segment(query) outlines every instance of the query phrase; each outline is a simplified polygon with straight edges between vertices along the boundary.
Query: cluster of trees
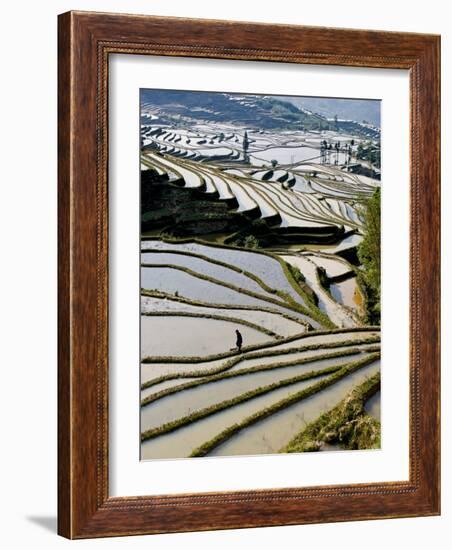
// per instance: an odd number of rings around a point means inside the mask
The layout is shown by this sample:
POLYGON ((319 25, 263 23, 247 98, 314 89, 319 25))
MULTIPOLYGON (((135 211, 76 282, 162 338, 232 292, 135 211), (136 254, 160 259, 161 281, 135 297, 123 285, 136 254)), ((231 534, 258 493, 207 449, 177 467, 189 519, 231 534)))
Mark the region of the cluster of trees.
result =
POLYGON ((338 164, 339 156, 339 152, 342 152, 346 154, 345 159, 345 164, 350 163, 352 154, 352 148, 354 145, 354 139, 348 144, 343 145, 338 141, 333 144, 333 143, 322 140, 320 144, 321 157, 322 163, 328 162, 332 161, 330 160, 331 154, 335 152, 336 156, 335 160, 335 164, 338 164))
POLYGON ((365 207, 364 222, 365 232, 363 240, 358 247, 358 257, 363 267, 359 274, 360 282, 364 287, 367 299, 368 322, 372 324, 380 324, 381 275, 381 193, 379 187, 375 192, 366 202, 365 207))
POLYGON ((370 141, 364 144, 359 143, 357 150, 357 158, 359 159, 368 161, 370 164, 378 168, 382 167, 381 166, 381 150, 379 145, 372 144, 370 141))

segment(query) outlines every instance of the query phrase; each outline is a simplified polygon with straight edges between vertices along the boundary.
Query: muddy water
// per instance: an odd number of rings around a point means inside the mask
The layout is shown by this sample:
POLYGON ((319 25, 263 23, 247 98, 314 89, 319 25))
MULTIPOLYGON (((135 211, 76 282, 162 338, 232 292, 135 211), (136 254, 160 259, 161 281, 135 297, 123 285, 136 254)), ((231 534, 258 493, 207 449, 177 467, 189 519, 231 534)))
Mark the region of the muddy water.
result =
POLYGON ((141 296, 141 313, 160 311, 158 312, 188 312, 203 315, 210 315, 215 314, 227 317, 242 319, 272 331, 281 336, 285 337, 302 333, 306 330, 305 325, 293 320, 288 319, 277 313, 245 309, 231 309, 196 306, 170 299, 141 296))
POLYGON ((345 342, 353 342, 354 340, 361 339, 373 336, 380 336, 380 331, 357 331, 355 332, 343 332, 326 334, 317 336, 314 334, 311 336, 307 336, 291 342, 285 342, 271 347, 272 350, 283 349, 294 347, 298 344, 301 346, 326 343, 345 342))
POLYGON ((381 361, 377 361, 359 370, 319 393, 314 395, 243 430, 215 449, 208 455, 217 456, 247 455, 275 453, 284 446, 309 423, 313 421, 323 413, 333 408, 357 385, 362 383, 369 377, 379 371, 381 361))
POLYGON ((156 240, 151 241, 142 241, 142 250, 148 249, 169 251, 174 250, 179 250, 201 254, 224 262, 249 271, 274 288, 288 292, 293 298, 302 304, 302 299, 296 291, 288 281, 280 263, 273 257, 263 254, 249 251, 210 246, 194 242, 192 243, 169 243, 156 240))
POLYGON ((353 327, 358 325, 358 321, 354 317, 351 312, 347 310, 334 300, 330 296, 321 285, 318 279, 317 272, 317 268, 314 262, 307 256, 301 255, 299 256, 282 256, 285 260, 298 268, 302 272, 305 277, 306 281, 309 285, 316 293, 318 297, 318 305, 320 309, 326 313, 331 320, 339 327, 353 327))
POLYGON ((181 385, 195 380, 199 380, 199 378, 184 378, 182 379, 176 379, 168 380, 164 381, 145 389, 140 391, 140 399, 143 399, 157 392, 170 388, 176 387, 181 385))
POLYGON ((361 294, 357 285, 355 276, 342 282, 333 284, 330 287, 330 291, 334 299, 338 302, 344 305, 357 311, 361 310, 362 298, 361 294))
POLYGON ((181 372, 193 371, 200 372, 209 369, 217 368, 223 365, 227 359, 218 359, 218 360, 195 363, 141 363, 141 383, 159 376, 181 372))
MULTIPOLYGON (((304 372, 308 372, 312 370, 319 370, 333 365, 342 364, 353 361, 355 359, 362 358, 363 354, 358 353, 349 355, 326 359, 315 360, 315 355, 311 355, 314 360, 307 363, 302 363, 296 367, 300 373, 304 372)), ((283 363, 295 361, 301 356, 302 358, 304 354, 293 353, 269 358, 249 360, 234 366, 227 372, 234 372, 243 368, 254 367, 267 364, 283 363)), ((286 370, 286 367, 280 369, 278 368, 276 372, 286 370)), ((304 358, 309 357, 309 355, 305 355, 304 358)))
POLYGON ((256 282, 252 279, 243 274, 209 262, 199 258, 192 256, 178 254, 164 253, 141 253, 141 262, 147 264, 164 264, 184 267, 206 276, 212 277, 218 280, 261 294, 267 294, 265 290, 256 282))
POLYGON ((381 392, 379 391, 373 395, 365 404, 365 408, 366 412, 380 422, 381 420, 381 392))
POLYGON ((191 275, 185 272, 169 268, 141 268, 141 286, 146 289, 162 291, 171 294, 176 294, 191 299, 214 303, 257 305, 269 305, 265 301, 252 297, 246 295, 218 284, 213 283, 191 275))
POLYGON ((270 308, 283 313, 288 313, 302 320, 313 322, 304 315, 295 311, 289 310, 285 307, 268 302, 264 298, 260 299, 226 287, 220 284, 213 283, 178 270, 169 268, 141 268, 141 287, 150 290, 155 290, 179 296, 193 300, 201 301, 213 304, 251 305, 270 308))
POLYGON ((233 398, 248 391, 312 371, 318 371, 334 365, 340 366, 346 364, 351 358, 335 358, 326 360, 314 361, 308 364, 295 365, 236 377, 198 386, 163 398, 141 409, 141 428, 144 430, 158 426, 189 414, 193 412, 233 398))
MULTIPOLYGON (((196 363, 163 363, 141 364, 141 381, 143 382, 163 375, 184 372, 188 372, 195 371, 200 373, 207 370, 220 368, 226 364, 231 358, 227 358, 196 363)), ((315 357, 326 353, 332 353, 336 351, 344 351, 344 347, 327 348, 321 348, 317 350, 305 351, 297 351, 297 340, 295 341, 263 349, 268 351, 290 349, 294 352, 278 356, 255 358, 257 359, 245 359, 237 364, 241 368, 255 366, 259 364, 266 364, 285 361, 295 358, 315 357)), ((305 346, 304 340, 306 340, 306 345, 314 343, 311 337, 298 340, 298 346, 305 346)), ((360 350, 366 350, 370 345, 359 345, 360 350)), ((359 338, 363 336, 363 333, 358 333, 359 338)), ((329 341, 326 335, 325 343, 329 341)), ((347 334, 347 338, 353 335, 347 334)))
MULTIPOLYGON (((296 392, 306 388, 313 383, 312 381, 303 381, 285 388, 281 388, 274 391, 218 413, 172 432, 141 443, 141 459, 164 458, 179 458, 188 457, 193 450, 212 438, 227 427, 268 406, 296 392)), ((316 383, 322 378, 316 378, 316 383)))
POLYGON ((213 319, 185 317, 159 317, 141 316, 141 357, 152 356, 201 356, 222 353, 234 348, 236 339, 235 331, 238 327, 242 335, 244 344, 249 345, 258 344, 274 340, 273 338, 252 328, 225 321, 213 319))

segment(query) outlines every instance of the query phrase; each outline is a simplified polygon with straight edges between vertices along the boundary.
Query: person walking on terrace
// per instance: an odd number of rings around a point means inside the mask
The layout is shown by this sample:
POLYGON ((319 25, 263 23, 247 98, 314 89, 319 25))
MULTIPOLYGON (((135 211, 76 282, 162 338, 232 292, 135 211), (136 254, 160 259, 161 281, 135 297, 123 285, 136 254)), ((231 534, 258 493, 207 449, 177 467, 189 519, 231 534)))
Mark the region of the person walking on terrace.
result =
POLYGON ((236 330, 236 347, 238 348, 239 354, 241 351, 243 340, 243 338, 239 330, 236 330))

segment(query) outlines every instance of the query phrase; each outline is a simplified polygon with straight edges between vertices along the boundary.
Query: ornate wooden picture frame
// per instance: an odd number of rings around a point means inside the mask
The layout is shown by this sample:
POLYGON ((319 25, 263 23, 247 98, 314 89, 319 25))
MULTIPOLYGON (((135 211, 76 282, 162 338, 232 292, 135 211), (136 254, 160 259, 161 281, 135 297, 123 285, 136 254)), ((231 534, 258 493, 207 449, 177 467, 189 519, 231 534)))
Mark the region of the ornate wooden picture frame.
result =
POLYGON ((246 23, 83 12, 70 12, 59 16, 58 195, 59 220, 58 269, 59 314, 58 321, 58 454, 58 532, 67 538, 79 538, 283 525, 384 518, 436 515, 440 512, 440 269, 440 37, 431 35, 246 23), (109 497, 108 472, 109 455, 108 432, 109 325, 108 320, 108 100, 109 55, 122 53, 144 56, 173 56, 409 70, 410 80, 410 399, 410 422, 409 481, 392 482, 138 497, 109 497))

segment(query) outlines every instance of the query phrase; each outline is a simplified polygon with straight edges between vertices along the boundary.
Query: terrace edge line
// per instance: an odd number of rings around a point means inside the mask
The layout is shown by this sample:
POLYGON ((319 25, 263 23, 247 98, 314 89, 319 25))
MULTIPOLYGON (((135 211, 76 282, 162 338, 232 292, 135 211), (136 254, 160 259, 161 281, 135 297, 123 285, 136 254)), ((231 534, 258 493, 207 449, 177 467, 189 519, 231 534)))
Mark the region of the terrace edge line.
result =
POLYGON ((440 422, 439 418, 440 362, 440 228, 439 221, 440 199, 440 111, 440 37, 435 35, 339 29, 82 12, 68 12, 59 16, 58 28, 58 301, 58 533, 68 538, 82 538, 341 521, 438 515, 440 511, 440 422), (400 69, 410 70, 411 133, 410 222, 410 481, 282 489, 133 497, 110 497, 108 490, 108 174, 108 58, 111 53, 217 58, 400 69), (429 415, 422 412, 428 403, 429 415))

